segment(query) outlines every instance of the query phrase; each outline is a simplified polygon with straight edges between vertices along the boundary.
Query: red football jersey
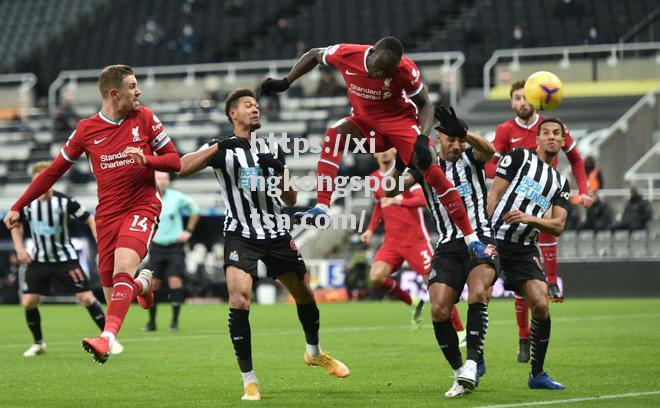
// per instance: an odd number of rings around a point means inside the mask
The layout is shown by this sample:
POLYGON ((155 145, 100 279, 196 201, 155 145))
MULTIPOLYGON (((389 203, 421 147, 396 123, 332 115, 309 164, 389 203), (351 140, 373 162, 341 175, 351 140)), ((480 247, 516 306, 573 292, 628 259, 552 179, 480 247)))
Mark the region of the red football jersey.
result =
POLYGON ((378 170, 371 174, 373 184, 377 178, 379 182, 378 187, 374 192, 376 203, 369 228, 373 230, 377 229, 382 220, 385 224, 385 237, 384 242, 392 242, 400 246, 409 246, 417 244, 421 240, 430 241, 430 237, 425 224, 424 213, 426 206, 426 202, 421 187, 417 184, 402 193, 403 199, 402 205, 390 205, 386 207, 381 207, 380 202, 385 196, 382 186, 383 177, 387 176, 392 170, 385 173, 378 170))
MULTIPOLYGON (((547 117, 537 114, 535 119, 531 124, 526 125, 517 117, 500 124, 496 129, 495 138, 493 142, 497 156, 502 157, 515 148, 522 148, 534 150, 538 147, 537 142, 537 125, 547 117)), ((565 133, 563 151, 567 154, 576 147, 576 143, 565 126, 565 133)))
POLYGON ((326 48, 323 57, 323 64, 333 66, 340 71, 346 84, 349 99, 355 116, 367 116, 372 119, 387 118, 406 116, 417 118, 417 108, 410 98, 420 93, 424 86, 419 69, 415 63, 407 57, 403 56, 397 69, 391 78, 369 78, 366 65, 367 57, 374 47, 367 45, 345 44, 338 44, 326 48))
POLYGON ((145 155, 157 154, 159 150, 171 142, 160 120, 150 109, 143 106, 119 121, 111 120, 101 112, 80 121, 61 151, 63 157, 70 162, 78 160, 82 154, 86 153, 98 185, 98 197, 97 216, 111 216, 117 213, 122 213, 129 209, 149 208, 159 215, 162 206, 161 199, 154 177, 154 169, 137 164, 132 158, 122 152, 129 146, 141 148, 145 155))

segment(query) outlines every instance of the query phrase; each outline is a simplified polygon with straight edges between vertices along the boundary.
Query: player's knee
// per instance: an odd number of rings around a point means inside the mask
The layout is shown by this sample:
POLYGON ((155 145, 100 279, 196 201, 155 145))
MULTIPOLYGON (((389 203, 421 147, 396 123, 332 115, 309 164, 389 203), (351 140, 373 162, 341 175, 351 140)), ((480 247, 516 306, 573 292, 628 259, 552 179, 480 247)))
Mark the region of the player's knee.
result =
POLYGON ((83 306, 87 307, 94 303, 96 300, 92 292, 80 292, 75 295, 77 299, 83 306))
POLYGON ((549 307, 545 296, 540 296, 533 300, 530 306, 532 317, 538 320, 546 320, 549 316, 549 307))
POLYGON ((473 287, 469 288, 468 293, 468 304, 477 303, 482 303, 487 304, 489 300, 489 292, 485 286, 486 285, 476 285, 473 287))
POLYGON ((229 304, 231 308, 238 309, 249 309, 250 305, 250 293, 245 293, 240 292, 238 293, 231 293, 230 295, 229 304))
POLYGON ((182 288, 183 284, 183 282, 181 278, 177 276, 175 276, 168 279, 168 284, 171 289, 177 289, 182 288))
POLYGON ((23 296, 22 300, 21 301, 22 306, 27 310, 31 310, 36 308, 38 304, 38 298, 34 296, 23 296))
POLYGON ((441 322, 449 320, 451 315, 451 305, 448 305, 436 303, 432 303, 431 310, 432 320, 435 321, 441 322))
POLYGON ((431 150, 429 146, 429 139, 427 135, 420 134, 417 139, 414 146, 414 162, 418 168, 420 170, 424 171, 430 167, 433 162, 433 156, 431 150))
POLYGON ((152 280, 152 291, 155 291, 153 292, 160 290, 161 286, 162 286, 162 282, 160 279, 154 278, 152 280))

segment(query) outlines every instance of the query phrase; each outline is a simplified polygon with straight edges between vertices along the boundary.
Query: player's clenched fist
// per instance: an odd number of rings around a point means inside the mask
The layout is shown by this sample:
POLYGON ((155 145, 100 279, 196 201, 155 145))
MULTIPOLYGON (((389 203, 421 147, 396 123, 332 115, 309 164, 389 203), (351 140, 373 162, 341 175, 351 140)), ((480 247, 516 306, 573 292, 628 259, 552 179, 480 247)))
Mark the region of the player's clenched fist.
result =
POLYGON ((139 164, 143 166, 145 166, 147 161, 145 156, 141 148, 134 147, 132 146, 128 146, 124 151, 125 154, 127 154, 139 164))
POLYGON ((20 217, 18 212, 17 211, 9 210, 4 219, 4 223, 8 230, 10 230, 18 225, 18 222, 20 217))

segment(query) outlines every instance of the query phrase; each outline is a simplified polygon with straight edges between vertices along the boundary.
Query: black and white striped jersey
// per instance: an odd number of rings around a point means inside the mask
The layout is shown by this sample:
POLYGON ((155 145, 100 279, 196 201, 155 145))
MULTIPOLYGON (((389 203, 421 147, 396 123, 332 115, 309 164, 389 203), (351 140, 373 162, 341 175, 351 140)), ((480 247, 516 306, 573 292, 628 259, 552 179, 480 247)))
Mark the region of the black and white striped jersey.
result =
POLYGON ((554 205, 567 209, 570 191, 567 179, 554 168, 541 160, 534 151, 523 149, 515 149, 500 160, 495 177, 500 177, 511 182, 496 207, 492 216, 492 223, 498 240, 525 245, 534 245, 537 240, 538 230, 530 225, 520 223, 508 224, 503 221, 504 215, 513 210, 519 210, 530 215, 541 217, 554 205))
MULTIPOLYGON (((493 234, 486 209, 487 199, 487 192, 485 177, 484 163, 474 159, 474 147, 468 146, 456 162, 445 161, 440 158, 439 163, 446 176, 453 184, 461 197, 472 226, 478 235, 492 237, 493 234)), ((424 183, 424 192, 428 206, 431 210, 436 222, 437 230, 439 234, 438 244, 443 244, 462 237, 464 235, 451 219, 433 189, 428 183, 424 183)))
POLYGON ((77 218, 83 221, 87 219, 90 215, 76 200, 60 192, 54 191, 49 200, 34 200, 22 210, 22 220, 28 224, 30 228, 31 237, 34 243, 34 252, 32 256, 34 261, 44 263, 57 263, 78 260, 78 255, 71 241, 69 223, 72 218, 77 218))
MULTIPOLYGON (((208 161, 208 165, 213 168, 217 178, 226 209, 224 228, 225 234, 235 234, 247 238, 261 240, 273 239, 285 236, 290 233, 282 223, 276 220, 284 216, 282 209, 284 204, 280 198, 268 193, 268 183, 263 188, 254 185, 255 176, 276 176, 274 169, 268 169, 269 175, 264 175, 261 168, 258 164, 258 153, 266 153, 270 152, 269 148, 266 143, 258 143, 258 148, 251 149, 249 140, 237 138, 246 143, 244 148, 221 149, 208 161)), ((284 153, 279 145, 273 154, 276 159, 285 164, 284 153)))

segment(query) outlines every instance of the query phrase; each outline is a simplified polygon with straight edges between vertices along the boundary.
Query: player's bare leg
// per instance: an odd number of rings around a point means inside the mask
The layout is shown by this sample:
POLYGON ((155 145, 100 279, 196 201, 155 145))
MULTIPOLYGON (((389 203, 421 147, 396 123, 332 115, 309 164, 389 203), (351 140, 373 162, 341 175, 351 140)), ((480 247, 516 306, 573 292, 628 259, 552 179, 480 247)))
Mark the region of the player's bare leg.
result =
POLYGON ((454 371, 454 382, 451 388, 444 395, 448 397, 455 397, 467 393, 471 391, 458 382, 458 378, 461 376, 463 368, 463 362, 461 353, 459 347, 459 341, 457 333, 450 319, 451 309, 459 295, 453 288, 446 284, 436 282, 429 285, 429 292, 431 303, 431 313, 435 336, 438 343, 446 359, 454 371))
MULTIPOLYGON (((149 332, 156 331, 157 327, 156 326, 157 302, 154 301, 153 305, 149 309, 149 320, 143 329, 144 331, 149 332)), ((158 278, 154 277, 152 280, 152 291, 155 293, 159 291, 162 285, 162 280, 158 278)))
POLYGON ((320 156, 317 166, 317 176, 319 183, 317 193, 317 202, 315 206, 304 212, 296 212, 294 215, 296 219, 303 223, 313 225, 317 217, 327 214, 330 206, 335 185, 335 179, 338 173, 346 143, 352 140, 362 140, 364 137, 355 124, 346 119, 341 119, 332 127, 327 129, 324 139, 320 156), (331 181, 330 184, 322 180, 331 181))
POLYGON ((168 279, 168 285, 170 289, 170 299, 172 307, 172 320, 170 326, 170 331, 178 331, 178 320, 181 307, 185 300, 185 295, 183 287, 183 281, 181 277, 177 276, 169 276, 168 279))
POLYGON ((226 269, 226 277, 229 296, 229 314, 228 321, 230 337, 237 357, 238 364, 242 374, 244 389, 243 400, 261 400, 261 391, 258 380, 254 372, 252 364, 251 341, 251 331, 249 321, 249 315, 250 301, 252 290, 253 280, 250 274, 234 266, 228 266, 226 269))
POLYGON ((38 307, 40 299, 40 295, 37 293, 24 293, 21 300, 21 303, 25 311, 26 321, 29 328, 33 336, 34 342, 23 354, 24 357, 33 357, 42 354, 46 352, 46 345, 43 339, 41 328, 41 320, 38 307))
POLYGON ((93 355, 94 360, 102 364, 107 361, 113 344, 133 300, 137 297, 141 306, 150 306, 149 301, 154 301, 150 286, 153 274, 148 270, 142 270, 137 278, 132 279, 141 261, 140 255, 134 249, 119 247, 115 250, 114 257, 115 261, 113 275, 113 287, 107 311, 106 323, 102 334, 97 338, 83 338, 82 346, 84 350, 93 355))
POLYGON ((545 282, 533 279, 524 282, 521 288, 523 296, 530 307, 532 318, 530 334, 531 352, 531 371, 529 376, 528 385, 530 388, 553 389, 564 389, 565 386, 555 381, 543 370, 545 358, 550 339, 551 323, 547 295, 547 286, 545 282))
POLYGON ((348 367, 340 361, 331 357, 328 353, 321 350, 319 343, 320 316, 313 292, 309 285, 297 275, 293 273, 287 273, 280 276, 278 279, 289 291, 296 302, 297 311, 299 319, 303 328, 306 340, 306 351, 304 355, 304 359, 307 364, 311 366, 319 366, 323 368, 330 374, 339 378, 346 378, 350 373, 348 367))

